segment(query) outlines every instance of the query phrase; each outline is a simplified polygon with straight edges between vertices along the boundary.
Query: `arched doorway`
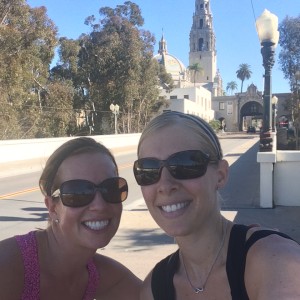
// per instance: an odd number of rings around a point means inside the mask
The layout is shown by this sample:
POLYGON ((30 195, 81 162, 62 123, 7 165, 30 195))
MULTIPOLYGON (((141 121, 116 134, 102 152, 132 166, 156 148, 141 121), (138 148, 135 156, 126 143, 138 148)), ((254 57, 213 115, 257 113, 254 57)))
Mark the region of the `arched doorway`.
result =
POLYGON ((221 117, 218 119, 220 123, 220 128, 219 129, 223 131, 226 131, 226 127, 225 118, 223 117, 221 117))
POLYGON ((242 106, 240 112, 240 119, 239 130, 242 131, 246 131, 249 126, 252 126, 256 128, 256 130, 259 130, 262 126, 263 112, 263 108, 261 104, 255 101, 249 101, 242 106))

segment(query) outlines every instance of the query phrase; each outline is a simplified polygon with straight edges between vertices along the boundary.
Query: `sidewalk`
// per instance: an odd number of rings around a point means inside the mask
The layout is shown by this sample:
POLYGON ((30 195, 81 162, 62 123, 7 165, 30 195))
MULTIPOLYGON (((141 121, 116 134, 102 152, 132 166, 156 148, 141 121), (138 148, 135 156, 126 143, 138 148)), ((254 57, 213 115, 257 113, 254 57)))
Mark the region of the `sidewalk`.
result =
MULTIPOLYGON (((259 203, 259 196, 260 172, 259 165, 256 161, 259 137, 255 136, 241 146, 235 149, 235 152, 227 154, 225 158, 229 161, 230 167, 230 177, 227 186, 220 192, 223 199, 222 204, 222 214, 227 218, 237 223, 251 224, 258 223, 265 227, 276 228, 286 233, 300 242, 300 207, 277 207, 273 209, 262 209, 258 207, 259 203)), ((138 276, 143 279, 158 261, 176 250, 177 247, 172 238, 168 237, 155 223, 147 210, 145 204, 141 204, 135 210, 123 212, 122 220, 117 234, 106 248, 99 250, 99 252, 116 259, 123 263, 129 268, 138 276)))

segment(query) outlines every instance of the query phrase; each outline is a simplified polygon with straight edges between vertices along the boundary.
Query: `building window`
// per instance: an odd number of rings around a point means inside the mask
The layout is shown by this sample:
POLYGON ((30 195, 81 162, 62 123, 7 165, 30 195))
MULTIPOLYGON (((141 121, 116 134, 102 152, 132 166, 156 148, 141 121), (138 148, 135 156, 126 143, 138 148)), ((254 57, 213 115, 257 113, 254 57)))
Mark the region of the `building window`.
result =
POLYGON ((224 110, 225 108, 225 103, 223 102, 219 102, 219 110, 224 110))
POLYGON ((203 19, 200 19, 200 29, 204 28, 203 27, 203 19))
POLYGON ((184 95, 185 100, 186 99, 189 99, 189 95, 184 95))
POLYGON ((170 96, 170 99, 177 99, 177 98, 176 94, 175 96, 170 96))
POLYGON ((199 51, 202 51, 203 49, 203 42, 204 44, 203 38, 200 38, 199 41, 199 51))
MULTIPOLYGON (((200 8, 202 11, 203 7, 203 4, 200 4, 200 8)), ((198 6, 197 7, 198 9, 198 6)))

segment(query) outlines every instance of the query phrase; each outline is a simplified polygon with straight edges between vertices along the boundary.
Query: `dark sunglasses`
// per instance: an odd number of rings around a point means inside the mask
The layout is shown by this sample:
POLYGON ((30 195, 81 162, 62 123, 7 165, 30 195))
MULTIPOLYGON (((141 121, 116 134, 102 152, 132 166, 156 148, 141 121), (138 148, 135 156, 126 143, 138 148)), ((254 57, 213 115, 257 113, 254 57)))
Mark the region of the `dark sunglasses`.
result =
POLYGON ((172 176, 176 179, 184 180, 197 178, 202 176, 206 173, 207 169, 208 163, 217 161, 210 160, 209 155, 199 150, 188 150, 175 153, 170 156, 165 160, 160 160, 152 157, 146 158, 142 158, 135 161, 133 168, 135 178, 138 184, 142 186, 150 185, 155 183, 159 181, 163 167, 166 167, 172 176))
POLYGON ((82 207, 90 204, 93 200, 97 191, 100 192, 102 197, 106 202, 115 204, 120 203, 126 200, 128 193, 128 187, 127 183, 125 179, 120 177, 114 177, 106 179, 97 185, 87 180, 78 179, 66 181, 61 184, 60 188, 53 192, 52 197, 59 197, 64 205, 70 207, 82 207))

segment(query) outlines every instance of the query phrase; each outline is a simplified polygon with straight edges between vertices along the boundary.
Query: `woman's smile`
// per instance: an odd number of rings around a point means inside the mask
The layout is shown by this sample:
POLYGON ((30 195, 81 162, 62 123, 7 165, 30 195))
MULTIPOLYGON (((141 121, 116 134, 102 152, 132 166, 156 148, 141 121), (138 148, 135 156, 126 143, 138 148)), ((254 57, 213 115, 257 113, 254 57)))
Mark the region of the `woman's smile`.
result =
POLYGON ((161 208, 164 212, 168 213, 172 213, 177 212, 181 210, 189 205, 189 202, 183 202, 179 203, 166 205, 161 206, 161 208))

